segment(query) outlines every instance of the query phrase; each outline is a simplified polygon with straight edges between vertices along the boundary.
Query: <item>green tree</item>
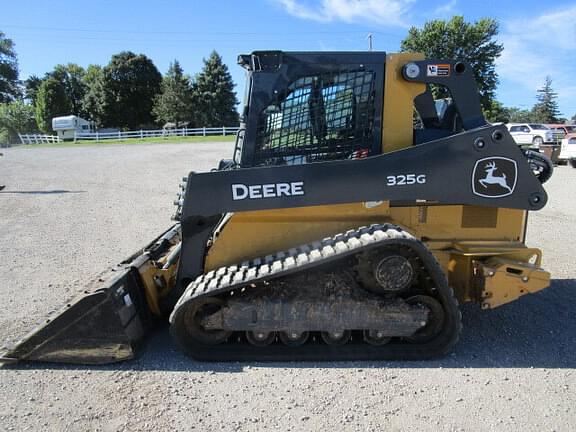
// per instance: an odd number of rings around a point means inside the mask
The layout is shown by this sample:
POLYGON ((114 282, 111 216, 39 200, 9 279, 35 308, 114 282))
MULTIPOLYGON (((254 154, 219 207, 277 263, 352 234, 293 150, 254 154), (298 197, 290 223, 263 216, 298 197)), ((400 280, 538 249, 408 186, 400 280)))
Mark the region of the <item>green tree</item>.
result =
POLYGON ((574 114, 571 119, 571 123, 574 124, 576 124, 576 114, 574 114))
POLYGON ((532 109, 533 121, 544 123, 558 123, 560 114, 558 107, 557 97, 557 93, 552 90, 552 80, 550 76, 547 76, 543 87, 537 90, 538 93, 537 98, 537 102, 532 109))
POLYGON ((161 88, 161 93, 156 97, 153 109, 153 113, 158 121, 162 123, 173 122, 178 126, 181 122, 191 120, 192 110, 192 89, 189 77, 184 74, 179 62, 176 59, 170 66, 168 72, 163 78, 161 88))
POLYGON ((35 116, 38 127, 42 132, 47 133, 52 132, 51 122, 54 117, 66 115, 70 114, 71 105, 63 86, 59 81, 53 78, 48 78, 43 81, 38 90, 35 107, 35 116))
POLYGON ((208 59, 204 59, 204 66, 202 72, 197 75, 193 88, 194 105, 196 109, 197 126, 215 127, 222 126, 234 126, 238 124, 239 120, 238 114, 235 108, 237 103, 236 95, 234 91, 234 84, 228 69, 217 52, 213 51, 208 59))
POLYGON ((151 60, 143 54, 137 55, 129 51, 125 51, 113 56, 110 62, 103 70, 102 85, 101 92, 98 96, 99 104, 102 114, 102 121, 105 125, 131 129, 146 127, 154 124, 152 109, 155 97, 160 93, 162 77, 151 60))
POLYGON ((46 75, 55 79, 61 83, 71 106, 71 114, 77 115, 81 117, 85 116, 82 104, 83 99, 86 92, 86 87, 84 82, 84 78, 86 71, 79 65, 73 63, 69 63, 66 65, 56 65, 53 71, 46 75))
POLYGON ((103 68, 98 65, 89 65, 86 70, 83 79, 85 89, 85 93, 82 102, 82 112, 84 112, 87 118, 95 122, 98 126, 102 126, 104 123, 106 115, 108 98, 104 82, 104 77, 103 68))
POLYGON ((510 109, 503 106, 503 104, 495 100, 492 100, 488 109, 484 109, 484 113, 486 120, 492 123, 503 122, 501 123, 506 123, 510 122, 510 109))
MULTIPOLYGON (((483 18, 473 24, 464 21, 463 16, 454 16, 449 21, 441 20, 435 20, 427 22, 422 29, 411 27, 406 38, 401 43, 401 51, 423 52, 427 58, 449 59, 466 61, 472 66, 480 94, 481 103, 484 110, 489 110, 494 99, 495 90, 498 83, 498 76, 495 70, 495 61, 503 51, 503 45, 495 41, 498 31, 498 24, 496 20, 489 18, 483 18)), ((442 90, 436 89, 436 97, 447 97, 442 90)))
POLYGON ((36 98, 38 90, 43 80, 43 79, 35 75, 31 75, 28 79, 24 80, 24 97, 31 105, 35 105, 36 98))
POLYGON ((509 109, 509 122, 518 123, 534 122, 533 113, 532 111, 514 107, 509 109))
POLYGON ((14 48, 14 44, 12 40, 6 37, 4 33, 0 31, 0 103, 12 101, 20 96, 18 77, 18 69, 17 56, 14 48))
POLYGON ((7 144, 18 142, 18 133, 29 133, 37 131, 34 115, 34 108, 30 105, 26 104, 20 100, 8 103, 0 103, 0 144, 7 144))

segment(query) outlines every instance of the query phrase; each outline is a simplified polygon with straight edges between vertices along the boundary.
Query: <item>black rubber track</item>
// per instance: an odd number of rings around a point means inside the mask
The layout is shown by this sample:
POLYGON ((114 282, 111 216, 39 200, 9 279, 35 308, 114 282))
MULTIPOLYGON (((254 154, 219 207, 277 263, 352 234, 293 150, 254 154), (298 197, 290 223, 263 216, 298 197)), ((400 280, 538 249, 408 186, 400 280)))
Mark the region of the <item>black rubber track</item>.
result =
POLYGON ((397 226, 385 224, 361 228, 320 241, 233 266, 218 269, 201 276, 191 283, 178 302, 170 318, 172 335, 181 349, 192 358, 203 361, 318 361, 351 360, 422 360, 445 355, 457 343, 461 329, 461 315, 457 301, 438 262, 424 244, 397 226), (185 310, 208 296, 221 296, 241 288, 249 289, 263 281, 269 281, 338 261, 374 248, 397 246, 410 248, 420 259, 435 289, 434 295, 444 308, 445 316, 443 328, 435 338, 427 342, 419 344, 396 340, 381 346, 373 346, 364 342, 357 331, 353 340, 345 345, 337 346, 326 345, 319 338, 297 347, 286 346, 278 342, 265 347, 256 347, 247 343, 245 338, 236 333, 225 343, 214 345, 207 345, 196 342, 189 337, 184 322, 185 310))

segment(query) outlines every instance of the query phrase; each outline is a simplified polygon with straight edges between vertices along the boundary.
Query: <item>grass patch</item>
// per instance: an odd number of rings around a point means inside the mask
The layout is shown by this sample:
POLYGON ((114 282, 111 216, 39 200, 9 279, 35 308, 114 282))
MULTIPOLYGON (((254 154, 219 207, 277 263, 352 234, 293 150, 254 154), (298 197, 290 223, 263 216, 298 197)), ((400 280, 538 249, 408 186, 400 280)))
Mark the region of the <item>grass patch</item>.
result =
POLYGON ((182 137, 182 136, 143 138, 130 138, 118 140, 119 139, 109 139, 96 142, 95 140, 81 140, 76 142, 70 141, 62 142, 58 143, 22 145, 18 147, 33 148, 53 148, 76 147, 95 146, 118 145, 151 144, 197 143, 204 142, 233 142, 235 139, 235 135, 228 135, 226 136, 192 136, 182 137))

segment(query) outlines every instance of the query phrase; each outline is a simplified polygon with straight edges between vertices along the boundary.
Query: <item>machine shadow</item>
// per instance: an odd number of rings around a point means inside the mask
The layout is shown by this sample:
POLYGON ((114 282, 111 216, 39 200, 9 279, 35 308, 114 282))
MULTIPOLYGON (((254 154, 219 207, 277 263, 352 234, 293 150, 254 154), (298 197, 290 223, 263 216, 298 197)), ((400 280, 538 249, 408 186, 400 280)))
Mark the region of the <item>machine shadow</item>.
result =
POLYGON ((2 190, 4 191, 0 191, 0 194, 23 194, 38 195, 61 194, 66 194, 70 193, 73 194, 82 193, 86 193, 87 191, 81 191, 59 190, 51 190, 41 191, 37 190, 27 191, 20 191, 2 190))
POLYGON ((411 368, 576 368, 576 315, 573 310, 572 299, 576 290, 576 279, 555 279, 550 288, 494 310, 482 311, 477 305, 466 305, 462 306, 463 320, 463 330, 461 339, 452 353, 443 358, 425 361, 404 361, 304 362, 235 362, 205 363, 191 360, 178 350, 172 341, 166 324, 153 332, 139 357, 133 360, 105 366, 62 365, 45 363, 24 363, 8 367, 22 369, 64 369, 119 370, 211 372, 216 373, 242 372, 246 367, 287 368, 411 368))

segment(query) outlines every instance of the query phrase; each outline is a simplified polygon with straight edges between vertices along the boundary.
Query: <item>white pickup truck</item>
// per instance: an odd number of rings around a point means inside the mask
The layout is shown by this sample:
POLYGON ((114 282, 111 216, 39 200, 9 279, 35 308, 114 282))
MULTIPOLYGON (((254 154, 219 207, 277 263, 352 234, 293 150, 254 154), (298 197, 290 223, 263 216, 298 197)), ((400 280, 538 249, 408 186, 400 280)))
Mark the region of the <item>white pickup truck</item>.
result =
POLYGON ((538 150, 541 144, 556 144, 563 138, 563 134, 560 132, 555 132, 543 124, 533 123, 508 123, 506 126, 516 143, 523 148, 538 150))
POLYGON ((559 160, 568 162, 574 168, 576 168, 576 132, 571 134, 567 134, 562 140, 561 145, 561 149, 559 157, 559 160))

